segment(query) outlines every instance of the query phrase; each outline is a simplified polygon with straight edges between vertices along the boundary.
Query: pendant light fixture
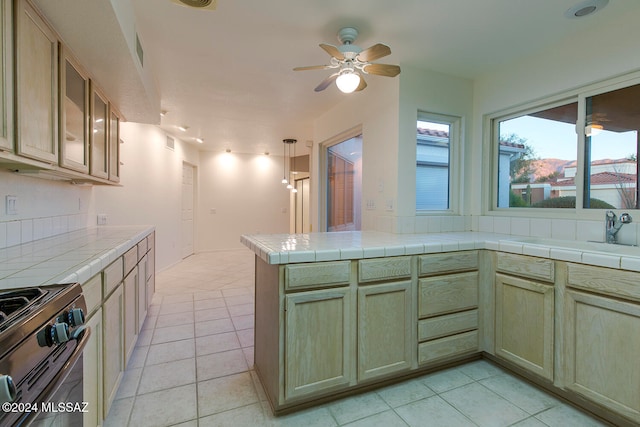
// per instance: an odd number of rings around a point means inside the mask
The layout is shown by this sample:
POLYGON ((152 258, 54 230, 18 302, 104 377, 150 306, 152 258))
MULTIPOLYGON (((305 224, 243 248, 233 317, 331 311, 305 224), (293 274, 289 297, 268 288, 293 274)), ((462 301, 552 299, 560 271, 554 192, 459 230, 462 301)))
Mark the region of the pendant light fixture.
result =
MULTIPOLYGON (((289 183, 286 177, 286 164, 289 163, 290 165, 291 157, 291 146, 294 146, 294 154, 295 152, 295 146, 296 145, 292 145, 297 143, 296 139, 287 138, 289 139, 283 139, 283 175, 282 184, 287 184, 286 188, 290 190, 294 190, 293 184, 289 183)), ((289 169, 290 171, 290 166, 289 169)))

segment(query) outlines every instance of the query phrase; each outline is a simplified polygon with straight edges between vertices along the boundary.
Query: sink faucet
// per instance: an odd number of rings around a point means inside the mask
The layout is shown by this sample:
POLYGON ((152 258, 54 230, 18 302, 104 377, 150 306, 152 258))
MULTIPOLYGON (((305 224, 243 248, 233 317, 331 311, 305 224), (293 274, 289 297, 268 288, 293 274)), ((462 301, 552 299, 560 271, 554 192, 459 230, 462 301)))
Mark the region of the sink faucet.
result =
POLYGON ((627 224, 632 222, 632 217, 628 213, 624 213, 620 215, 619 219, 617 218, 615 213, 612 210, 606 211, 605 218, 606 242, 614 244, 617 243, 617 234, 623 225, 627 224))

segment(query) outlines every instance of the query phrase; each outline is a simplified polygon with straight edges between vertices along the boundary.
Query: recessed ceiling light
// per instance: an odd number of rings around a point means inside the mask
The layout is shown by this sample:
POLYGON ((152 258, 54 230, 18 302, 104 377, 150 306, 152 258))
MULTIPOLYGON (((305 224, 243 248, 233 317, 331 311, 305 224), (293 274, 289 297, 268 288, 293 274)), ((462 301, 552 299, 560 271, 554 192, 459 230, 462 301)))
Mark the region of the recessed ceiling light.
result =
POLYGON ((188 126, 178 126, 178 129, 184 132, 186 132, 188 130, 188 126))
POLYGON ((197 142, 202 144, 204 141, 202 138, 196 137, 195 139, 197 142))
POLYGON ((224 151, 227 153, 231 153, 231 149, 228 148, 224 151))
POLYGON ((564 13, 565 18, 573 19, 585 17, 591 15, 605 7, 608 4, 609 0, 584 0, 570 8, 564 13))
POLYGON ((161 110, 160 114, 162 118, 163 117, 166 116, 168 112, 167 110, 161 110))
POLYGON ((265 153, 264 151, 264 155, 267 156, 270 154, 267 150, 265 153))

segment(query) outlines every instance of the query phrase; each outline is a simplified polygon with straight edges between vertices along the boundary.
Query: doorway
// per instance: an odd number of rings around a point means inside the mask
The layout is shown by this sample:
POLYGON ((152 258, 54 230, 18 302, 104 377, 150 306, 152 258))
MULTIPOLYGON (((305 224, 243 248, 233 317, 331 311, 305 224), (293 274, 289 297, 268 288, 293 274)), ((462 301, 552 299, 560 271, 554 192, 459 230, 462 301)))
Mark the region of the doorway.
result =
POLYGON ((310 203, 309 199, 310 183, 310 177, 295 180, 295 187, 297 191, 295 194, 295 233, 307 233, 311 232, 310 219, 310 203))
POLYGON ((195 167, 183 161, 182 180, 182 193, 181 216, 181 255, 183 259, 186 258, 194 253, 194 211, 195 171, 195 167))
POLYGON ((327 231, 350 231, 361 230, 361 211, 362 161, 362 134, 326 147, 326 205, 327 209, 326 214, 327 231))

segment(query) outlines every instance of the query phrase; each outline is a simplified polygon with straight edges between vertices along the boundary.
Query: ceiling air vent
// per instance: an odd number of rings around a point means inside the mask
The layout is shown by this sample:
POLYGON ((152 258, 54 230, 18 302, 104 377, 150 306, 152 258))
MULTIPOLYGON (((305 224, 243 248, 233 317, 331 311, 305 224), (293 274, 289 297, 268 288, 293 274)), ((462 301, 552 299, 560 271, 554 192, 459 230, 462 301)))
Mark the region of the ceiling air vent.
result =
POLYGON ((172 150, 176 149, 175 148, 175 139, 169 136, 167 136, 166 141, 166 148, 172 150))
POLYGON ((194 8, 205 10, 215 10, 217 5, 217 0, 170 0, 174 3, 194 8))

